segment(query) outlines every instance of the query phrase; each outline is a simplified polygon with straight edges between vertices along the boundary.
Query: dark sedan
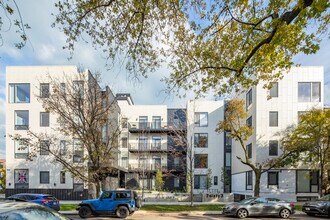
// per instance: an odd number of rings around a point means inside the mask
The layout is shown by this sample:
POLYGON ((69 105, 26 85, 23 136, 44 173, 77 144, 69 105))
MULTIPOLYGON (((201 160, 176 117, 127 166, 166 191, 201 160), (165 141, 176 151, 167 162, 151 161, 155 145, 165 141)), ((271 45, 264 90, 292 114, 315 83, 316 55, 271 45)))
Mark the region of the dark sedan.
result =
POLYGON ((307 215, 312 216, 319 214, 322 215, 328 215, 329 218, 330 216, 330 194, 327 195, 322 197, 316 201, 310 202, 305 203, 302 208, 302 211, 306 213, 307 215))
POLYGON ((229 215, 236 216, 239 218, 245 218, 249 216, 279 216, 283 218, 289 218, 291 214, 295 214, 295 208, 293 203, 289 203, 282 200, 275 198, 271 198, 261 197, 257 198, 253 197, 241 201, 237 203, 227 204, 223 209, 223 215, 229 215))

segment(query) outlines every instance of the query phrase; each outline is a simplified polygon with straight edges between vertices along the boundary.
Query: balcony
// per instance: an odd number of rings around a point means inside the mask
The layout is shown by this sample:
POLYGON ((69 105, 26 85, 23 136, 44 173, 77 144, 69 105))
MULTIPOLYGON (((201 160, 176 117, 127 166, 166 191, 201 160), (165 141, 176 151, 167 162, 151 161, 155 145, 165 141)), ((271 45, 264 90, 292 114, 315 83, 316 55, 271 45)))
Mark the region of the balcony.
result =
POLYGON ((168 170, 166 165, 162 165, 155 163, 131 163, 128 165, 128 169, 129 171, 142 172, 147 172, 160 170, 164 172, 166 172, 168 170))
POLYGON ((185 125, 176 126, 172 123, 162 122, 156 121, 158 122, 129 122, 128 125, 129 132, 134 133, 144 133, 146 132, 151 133, 155 133, 172 132, 178 130, 186 130, 186 129, 185 125))
POLYGON ((129 144, 128 147, 130 152, 133 153, 145 152, 154 153, 159 153, 166 152, 168 151, 167 146, 166 144, 142 144, 136 143, 138 144, 129 144))

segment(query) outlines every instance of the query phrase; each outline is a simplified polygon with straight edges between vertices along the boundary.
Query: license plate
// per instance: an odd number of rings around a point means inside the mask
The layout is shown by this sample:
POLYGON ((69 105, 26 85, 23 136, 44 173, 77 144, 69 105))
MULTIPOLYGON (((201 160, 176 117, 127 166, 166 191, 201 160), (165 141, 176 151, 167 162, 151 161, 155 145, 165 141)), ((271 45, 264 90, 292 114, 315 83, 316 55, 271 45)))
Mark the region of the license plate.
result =
POLYGON ((305 208, 306 210, 310 210, 310 208, 305 208))

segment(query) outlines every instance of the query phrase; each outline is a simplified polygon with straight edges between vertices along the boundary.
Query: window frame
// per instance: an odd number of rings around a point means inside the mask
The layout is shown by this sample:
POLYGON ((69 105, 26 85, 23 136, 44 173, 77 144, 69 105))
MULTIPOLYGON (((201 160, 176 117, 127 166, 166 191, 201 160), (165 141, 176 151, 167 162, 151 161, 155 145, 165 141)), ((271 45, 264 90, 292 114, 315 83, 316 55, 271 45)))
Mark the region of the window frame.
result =
POLYGON ((252 157, 252 143, 251 143, 247 145, 246 144, 246 148, 248 155, 248 159, 251 159, 252 157))
POLYGON ((279 115, 278 111, 269 111, 269 127, 279 127, 279 121, 278 118, 279 120, 279 115), (275 112, 277 117, 276 118, 276 123, 274 124, 270 123, 272 122, 271 117, 272 114, 275 114, 275 112))
POLYGON ((207 175, 205 174, 194 174, 194 189, 198 189, 202 190, 206 189, 206 186, 207 182, 206 184, 207 179, 207 175), (200 185, 201 181, 201 177, 205 178, 205 186, 201 187, 201 183, 200 185), (196 187, 198 184, 198 188, 196 187))
POLYGON ((50 125, 50 113, 48 112, 40 112, 40 127, 49 127, 50 125), (42 124, 43 122, 42 118, 43 120, 43 118, 43 115, 48 115, 48 124, 44 125, 42 124))
POLYGON ((66 182, 66 172, 64 171, 60 171, 60 184, 65 184, 66 182))
POLYGON ((273 98, 275 98, 279 97, 279 86, 278 82, 271 82, 272 86, 271 90, 270 88, 269 91, 269 96, 273 98), (274 88, 276 88, 276 91, 274 92, 274 88), (273 96, 272 93, 274 93, 274 94, 273 96))
POLYGON ((49 155, 50 141, 48 140, 39 140, 39 143, 40 147, 39 145, 40 149, 40 155, 49 155), (48 143, 47 146, 48 144, 48 151, 43 149, 42 144, 45 144, 48 143))
POLYGON ((268 188, 270 186, 277 186, 278 188, 279 184, 279 171, 268 171, 267 174, 267 184, 268 188), (275 174, 275 184, 270 182, 270 175, 272 175, 275 174))
POLYGON ((208 112, 195 112, 195 114, 194 123, 195 127, 208 127, 208 112), (201 115, 203 115, 204 113, 206 117, 205 116, 206 120, 206 124, 201 125, 201 115))
POLYGON ((30 83, 9 83, 9 92, 8 103, 30 103, 31 101, 31 92, 30 83), (28 88, 29 92, 28 90, 29 95, 28 97, 28 101, 17 101, 17 87, 15 87, 19 85, 28 85, 28 88))
POLYGON ((253 125, 253 122, 252 115, 250 116, 246 119, 246 125, 250 127, 250 129, 253 125))
POLYGON ((321 102, 321 98, 322 94, 321 93, 322 91, 321 86, 321 82, 315 82, 309 81, 311 82, 298 82, 298 102, 317 102, 321 102), (302 87, 299 86, 304 84, 307 85, 307 83, 309 87, 307 92, 309 96, 302 96, 302 91, 302 87), (319 86, 318 87, 318 94, 317 101, 316 100, 313 95, 315 85, 319 86))
POLYGON ((29 110, 15 110, 14 113, 14 130, 28 130, 29 126, 29 110), (17 124, 17 113, 24 113, 22 112, 27 113, 27 123, 17 124))
POLYGON ((252 171, 247 171, 245 172, 246 174, 246 185, 245 183, 246 187, 246 190, 253 190, 253 175, 252 171))
POLYGON ((49 184, 50 182, 50 172, 48 171, 40 171, 39 174, 39 184, 49 184), (44 181, 46 182, 42 181, 42 174, 48 174, 48 181, 44 181))
POLYGON ((14 140, 14 155, 15 159, 26 159, 29 153, 29 146, 25 146, 27 150, 27 153, 17 153, 16 150, 17 152, 17 147, 19 147, 23 144, 20 144, 20 140, 14 140), (19 146, 18 146, 17 145, 19 142, 19 146), (19 156, 20 155, 22 156, 19 156))
POLYGON ((194 133, 194 148, 208 148, 208 133, 194 133), (201 137, 206 137, 205 146, 201 147, 199 146, 199 142, 201 137), (199 141, 197 143, 196 139, 197 140, 199 141), (197 138, 196 137, 197 135, 197 138))
MULTIPOLYGON (((269 140, 269 146, 268 144, 269 148, 269 156, 278 156, 279 145, 279 141, 277 140, 269 140), (273 146, 271 144, 275 144, 276 142, 276 150, 276 154, 271 154, 272 150, 271 152, 271 146, 273 146)), ((275 145, 273 145, 274 147, 275 145)))
POLYGON ((252 89, 250 89, 246 94, 246 110, 248 110, 250 106, 251 106, 253 102, 252 89))
POLYGON ((50 92, 50 84, 48 83, 40 83, 40 98, 49 98, 50 92), (45 88, 42 88, 45 86, 46 87, 46 91, 45 88), (47 89, 48 87, 48 91, 47 93, 47 89))
POLYGON ((194 154, 194 168, 197 169, 207 169, 209 167, 208 164, 208 154, 194 154), (205 167, 201 165, 204 165, 200 163, 202 162, 197 162, 203 157, 206 157, 206 165, 205 167), (197 160, 198 158, 199 160, 197 160))

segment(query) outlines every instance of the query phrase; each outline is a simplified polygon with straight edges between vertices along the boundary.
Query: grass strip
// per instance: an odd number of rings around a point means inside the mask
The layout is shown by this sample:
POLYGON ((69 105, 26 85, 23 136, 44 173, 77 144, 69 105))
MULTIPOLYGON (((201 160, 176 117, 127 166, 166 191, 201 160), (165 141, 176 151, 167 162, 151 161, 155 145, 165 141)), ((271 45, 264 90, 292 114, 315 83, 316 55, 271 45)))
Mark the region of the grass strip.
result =
POLYGON ((223 205, 195 205, 192 207, 189 205, 181 204, 183 205, 177 204, 175 205, 143 205, 141 209, 139 210, 150 211, 167 212, 171 212, 190 211, 221 211, 223 207, 223 205))
POLYGON ((60 211, 72 211, 77 210, 75 209, 79 206, 76 204, 60 204, 60 211))

